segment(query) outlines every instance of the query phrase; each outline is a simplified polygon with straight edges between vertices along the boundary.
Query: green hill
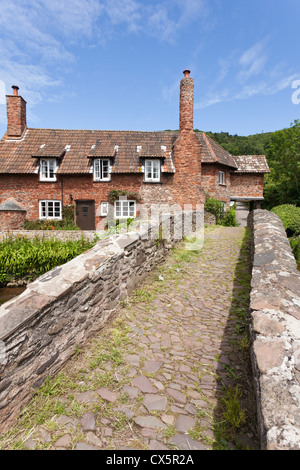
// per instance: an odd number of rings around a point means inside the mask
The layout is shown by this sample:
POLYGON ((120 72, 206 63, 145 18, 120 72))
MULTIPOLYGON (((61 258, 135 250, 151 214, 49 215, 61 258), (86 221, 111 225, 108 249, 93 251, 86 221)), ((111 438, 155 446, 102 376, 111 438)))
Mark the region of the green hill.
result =
POLYGON ((206 132, 206 134, 212 138, 216 142, 220 145, 232 155, 264 155, 271 141, 273 133, 271 132, 252 135, 247 136, 231 135, 229 133, 225 132, 216 133, 212 132, 206 132))

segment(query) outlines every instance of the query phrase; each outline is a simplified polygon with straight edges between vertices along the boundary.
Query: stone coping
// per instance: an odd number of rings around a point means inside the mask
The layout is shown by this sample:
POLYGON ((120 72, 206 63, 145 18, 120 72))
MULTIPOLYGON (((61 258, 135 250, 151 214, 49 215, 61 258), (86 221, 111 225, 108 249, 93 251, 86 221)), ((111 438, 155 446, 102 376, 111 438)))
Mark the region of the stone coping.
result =
POLYGON ((252 248, 253 262, 250 307, 251 311, 250 333, 251 337, 251 349, 258 409, 258 417, 262 449, 273 450, 300 450, 300 274, 282 223, 279 217, 274 213, 264 210, 255 210, 249 216, 248 222, 252 229, 252 248))

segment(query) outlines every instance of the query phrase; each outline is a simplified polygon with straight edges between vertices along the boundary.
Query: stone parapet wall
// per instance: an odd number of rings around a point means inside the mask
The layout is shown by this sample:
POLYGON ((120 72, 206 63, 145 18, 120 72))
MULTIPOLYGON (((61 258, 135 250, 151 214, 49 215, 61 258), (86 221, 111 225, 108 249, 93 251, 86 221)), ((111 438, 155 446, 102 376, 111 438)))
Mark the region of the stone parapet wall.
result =
POLYGON ((91 249, 62 266, 55 268, 28 285, 26 290, 19 296, 0 307, 0 430, 4 431, 14 424, 19 413, 29 401, 33 391, 39 388, 48 377, 57 373, 71 356, 94 334, 103 328, 113 316, 121 301, 127 297, 156 265, 162 261, 168 252, 180 238, 180 232, 187 236, 196 228, 203 227, 203 211, 195 212, 191 212, 163 216, 160 224, 156 222, 135 232, 114 236, 100 241, 91 249))
POLYGON ((252 361, 254 373, 255 389, 257 397, 259 430, 261 439, 261 448, 269 450, 300 450, 300 275, 281 221, 274 213, 263 210, 255 210, 249 216, 249 224, 252 230, 252 246, 253 260, 251 301, 250 305, 251 313, 250 329, 252 361))
POLYGON ((14 239, 20 237, 25 237, 31 240, 35 238, 47 239, 54 238, 62 241, 75 240, 80 240, 82 237, 90 241, 93 241, 96 233, 95 231, 69 230, 15 230, 0 230, 0 242, 4 241, 7 238, 11 237, 14 239))

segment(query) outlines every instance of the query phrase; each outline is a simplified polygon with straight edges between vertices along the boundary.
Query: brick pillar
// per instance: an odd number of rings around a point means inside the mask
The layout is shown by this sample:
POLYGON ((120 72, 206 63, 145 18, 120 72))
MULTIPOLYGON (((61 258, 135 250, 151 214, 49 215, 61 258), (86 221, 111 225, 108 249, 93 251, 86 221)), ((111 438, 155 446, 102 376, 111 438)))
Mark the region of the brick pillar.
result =
POLYGON ((27 126, 26 121, 26 102, 18 93, 18 87, 13 85, 13 95, 6 95, 7 103, 7 136, 11 138, 20 138, 25 130, 27 126))

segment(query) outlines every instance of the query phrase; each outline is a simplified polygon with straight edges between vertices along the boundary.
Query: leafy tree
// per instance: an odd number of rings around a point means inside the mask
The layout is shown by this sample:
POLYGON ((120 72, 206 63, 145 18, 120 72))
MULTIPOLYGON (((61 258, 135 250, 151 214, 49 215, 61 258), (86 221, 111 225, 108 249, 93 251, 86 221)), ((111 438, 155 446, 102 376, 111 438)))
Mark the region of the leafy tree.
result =
POLYGON ((265 177, 265 190, 264 194, 266 207, 271 208, 278 205, 287 204, 291 204, 300 205, 300 121, 296 119, 290 128, 274 132, 270 143, 267 149, 266 155, 271 173, 265 177))

